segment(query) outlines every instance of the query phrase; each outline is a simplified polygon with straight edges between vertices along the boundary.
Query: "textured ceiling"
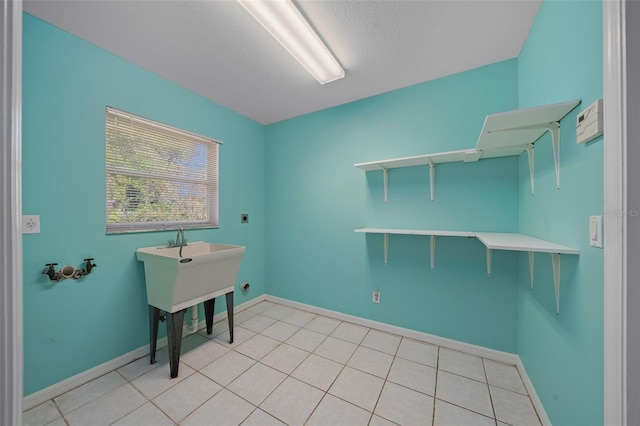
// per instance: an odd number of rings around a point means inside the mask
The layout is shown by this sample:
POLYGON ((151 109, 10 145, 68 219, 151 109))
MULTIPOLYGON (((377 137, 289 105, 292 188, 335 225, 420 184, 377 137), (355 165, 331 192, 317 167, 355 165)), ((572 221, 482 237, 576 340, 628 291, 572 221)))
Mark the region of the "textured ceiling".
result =
POLYGON ((168 0, 109 1, 93 0, 77 1, 53 0, 39 1, 27 0, 23 2, 25 11, 256 121, 267 124, 518 56, 541 4, 541 0, 354 1, 296 1, 297 5, 346 70, 346 78, 321 86, 235 1, 202 1, 168 0))

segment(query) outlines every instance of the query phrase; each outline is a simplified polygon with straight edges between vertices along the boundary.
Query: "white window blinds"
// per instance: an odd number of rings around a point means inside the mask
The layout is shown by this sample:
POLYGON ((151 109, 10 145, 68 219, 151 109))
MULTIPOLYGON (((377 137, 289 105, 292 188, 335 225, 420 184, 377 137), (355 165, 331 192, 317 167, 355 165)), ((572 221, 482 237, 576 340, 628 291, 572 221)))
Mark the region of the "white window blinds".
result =
POLYGON ((106 112, 106 197, 107 233, 113 233, 152 230, 174 229, 181 225, 186 228, 205 227, 214 227, 218 225, 218 146, 220 142, 107 107, 106 112))

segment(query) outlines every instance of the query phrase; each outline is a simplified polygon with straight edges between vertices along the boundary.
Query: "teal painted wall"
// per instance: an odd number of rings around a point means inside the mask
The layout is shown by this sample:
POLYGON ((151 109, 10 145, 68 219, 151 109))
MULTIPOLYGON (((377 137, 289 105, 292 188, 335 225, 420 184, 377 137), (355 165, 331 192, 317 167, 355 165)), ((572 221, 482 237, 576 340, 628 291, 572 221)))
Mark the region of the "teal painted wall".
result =
POLYGON ((354 167, 354 163, 475 147, 486 114, 517 108, 517 60, 510 60, 406 88, 268 126, 266 132, 267 287, 269 294, 341 312, 483 346, 511 352, 516 350, 516 331, 517 255, 509 252, 495 252, 492 277, 487 277, 484 248, 476 239, 456 238, 437 238, 435 271, 429 269, 429 237, 390 236, 389 265, 383 265, 383 239, 381 235, 364 235, 352 231, 362 227, 424 229, 514 231, 518 228, 518 158, 504 158, 469 164, 443 164, 436 167, 435 201, 429 201, 428 167, 393 169, 389 177, 389 202, 383 203, 382 172, 365 173, 354 167), (373 289, 381 290, 381 304, 372 304, 373 289))
POLYGON ((126 235, 105 235, 105 177, 104 116, 107 105, 223 141, 220 151, 220 228, 215 230, 187 231, 187 239, 246 245, 247 249, 237 281, 249 281, 253 285, 248 296, 236 291, 236 304, 265 293, 264 140, 264 127, 25 13, 23 35, 23 209, 25 214, 40 214, 41 234, 24 236, 24 394, 29 394, 136 349, 148 343, 148 327, 144 272, 134 253, 137 247, 163 244, 175 236, 173 232, 157 232, 126 235), (94 257, 98 267, 88 276, 78 281, 68 280, 55 284, 41 274, 45 263, 55 262, 80 266, 85 257, 94 257), (250 224, 240 225, 240 213, 250 213, 250 224))
POLYGON ((237 292, 237 304, 264 293, 462 341, 519 354, 553 424, 602 424, 602 251, 587 245, 587 216, 602 213, 602 139, 576 146, 574 119, 579 110, 602 95, 602 44, 601 3, 597 1, 544 2, 520 57, 264 127, 31 16, 24 14, 23 211, 41 216, 42 234, 24 236, 24 314, 25 394, 29 394, 145 345, 148 338, 143 269, 134 256, 136 247, 163 244, 174 233, 149 233, 105 236, 104 107, 108 105, 225 141, 221 149, 220 230, 189 231, 187 237, 248 246, 238 279, 253 284, 248 296, 237 292), (556 192, 549 139, 536 145, 536 195, 530 196, 526 156, 437 166, 435 202, 428 199, 428 168, 420 167, 390 171, 388 204, 383 202, 381 172, 363 173, 353 163, 474 147, 486 114, 568 100, 582 99, 583 103, 562 122, 561 191, 556 192), (549 256, 536 255, 535 290, 529 290, 527 255, 494 251, 493 277, 486 276, 484 247, 474 239, 438 238, 435 271, 429 269, 429 238, 391 235, 388 266, 383 264, 382 236, 353 233, 361 227, 418 228, 525 232, 581 249, 580 257, 563 256, 561 316, 556 317, 549 256), (77 265, 87 256, 94 256, 99 267, 85 279, 52 284, 39 273, 48 261, 77 265), (381 304, 371 303, 372 290, 381 290, 381 304), (239 224, 239 213, 251 214, 249 225, 239 224))
POLYGON ((551 421, 556 425, 601 425, 603 421, 603 251, 588 244, 588 215, 603 215, 603 139, 599 138, 585 145, 576 145, 575 120, 578 112, 602 95, 602 5, 600 1, 544 1, 519 59, 519 103, 522 108, 580 98, 583 102, 561 122, 561 189, 556 192, 551 146, 549 137, 536 144, 536 194, 532 197, 528 192, 529 179, 526 158, 520 158, 520 230, 524 232, 580 249, 580 256, 563 256, 561 267, 561 298, 560 315, 556 317, 550 257, 540 254, 536 258, 534 291, 529 290, 528 261, 525 254, 520 259, 520 279, 518 297, 518 352, 551 421))

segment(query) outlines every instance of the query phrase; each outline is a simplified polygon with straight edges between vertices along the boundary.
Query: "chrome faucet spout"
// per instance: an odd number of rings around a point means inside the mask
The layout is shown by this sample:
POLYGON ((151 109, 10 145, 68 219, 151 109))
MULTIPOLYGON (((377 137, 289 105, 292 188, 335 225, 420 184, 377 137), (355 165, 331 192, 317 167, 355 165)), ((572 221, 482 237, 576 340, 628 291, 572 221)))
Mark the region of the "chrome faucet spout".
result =
POLYGON ((173 247, 180 247, 179 254, 181 258, 182 256, 182 248, 187 245, 187 241, 184 236, 184 231, 182 227, 179 227, 177 233, 176 240, 169 240, 168 245, 168 247, 172 248, 173 247))
POLYGON ((177 236, 176 240, 176 244, 180 246, 179 252, 179 256, 182 257, 182 250, 185 245, 186 245, 186 241, 184 237, 184 231, 182 227, 179 227, 177 236))

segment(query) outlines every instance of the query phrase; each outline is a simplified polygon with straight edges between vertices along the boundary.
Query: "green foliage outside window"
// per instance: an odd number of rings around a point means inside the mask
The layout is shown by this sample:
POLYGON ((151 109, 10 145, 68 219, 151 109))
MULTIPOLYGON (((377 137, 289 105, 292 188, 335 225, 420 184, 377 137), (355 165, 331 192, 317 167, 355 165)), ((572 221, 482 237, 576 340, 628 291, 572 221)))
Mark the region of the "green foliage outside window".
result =
POLYGON ((211 213, 212 207, 217 210, 217 143, 191 134, 143 120, 139 121, 111 113, 107 110, 106 145, 107 226, 120 224, 187 223, 208 223, 215 225, 217 211, 211 213))

